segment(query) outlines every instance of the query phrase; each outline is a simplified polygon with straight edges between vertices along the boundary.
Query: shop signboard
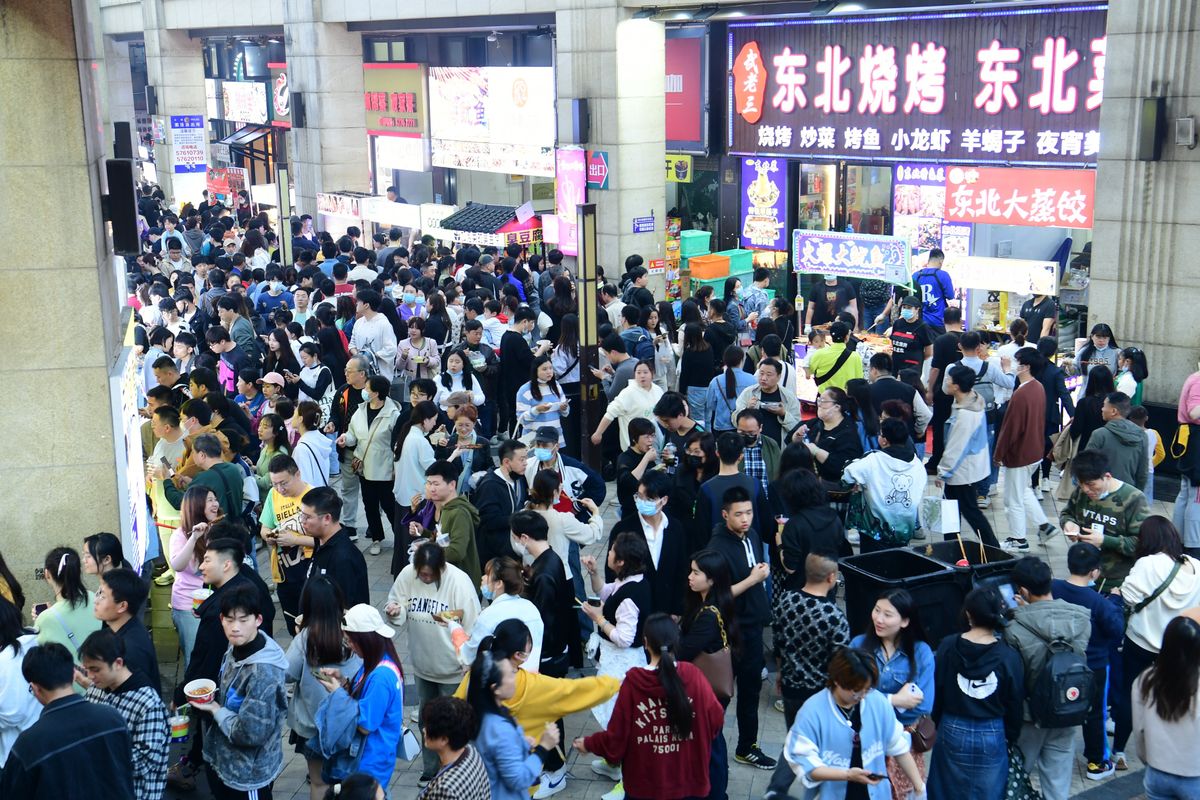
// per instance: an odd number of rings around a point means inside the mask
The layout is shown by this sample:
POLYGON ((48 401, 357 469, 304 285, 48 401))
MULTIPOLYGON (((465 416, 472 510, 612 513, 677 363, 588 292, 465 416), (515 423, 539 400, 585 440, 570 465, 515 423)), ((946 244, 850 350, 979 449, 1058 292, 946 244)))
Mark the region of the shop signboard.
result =
POLYGON ((420 227, 422 231, 427 233, 434 229, 441 228, 442 220, 458 211, 458 206, 434 203, 422 203, 420 207, 420 227))
POLYGON ((292 128, 291 114, 292 112, 291 105, 289 76, 286 62, 276 62, 267 64, 270 73, 271 115, 271 124, 277 127, 292 128))
POLYGON ((946 168, 945 199, 945 220, 976 223, 1090 229, 1093 224, 1096 174, 1094 170, 1026 169, 954 166, 946 168))
POLYGON ((234 206, 233 200, 238 192, 245 189, 247 184, 247 170, 243 168, 227 167, 211 167, 207 167, 206 186, 209 192, 210 200, 216 199, 229 208, 234 206))
POLYGON ((175 116, 170 116, 172 167, 174 173, 205 173, 207 160, 205 152, 206 136, 204 117, 200 115, 175 116))
POLYGON ((363 220, 389 226, 404 228, 420 228, 420 209, 418 205, 391 201, 385 196, 362 198, 359 204, 363 220))
POLYGON ((555 213, 559 221, 559 237, 557 241, 558 247, 564 254, 573 256, 578 254, 578 237, 577 206, 585 202, 587 178, 587 163, 586 152, 580 148, 559 148, 556 152, 556 172, 555 213))
POLYGON ((693 159, 691 155, 680 155, 668 154, 665 158, 665 178, 667 182, 684 183, 692 183, 693 159))
POLYGON ((430 135, 432 164, 436 166, 545 177, 553 177, 555 172, 556 98, 553 67, 436 67, 429 70, 430 135))
POLYGON ((210 150, 214 164, 219 165, 229 165, 231 162, 231 154, 230 145, 218 142, 212 142, 210 145, 210 150))
POLYGON ((428 137, 427 125, 428 115, 427 110, 426 73, 424 65, 411 63, 370 63, 363 65, 365 126, 369 135, 423 139, 428 137))
POLYGON ((653 233, 656 227, 654 215, 638 217, 633 218, 632 233, 653 233))
POLYGON ((609 176, 610 172, 608 152, 588 150, 587 155, 587 189, 607 190, 609 186, 609 176))
POLYGON ((950 275, 955 286, 960 288, 1010 292, 1023 295, 1057 295, 1057 262, 969 256, 953 258, 947 257, 944 267, 950 275))
POLYGON ((317 193, 317 209, 320 214, 350 218, 361 218, 360 209, 360 198, 353 196, 334 193, 317 193))
POLYGON ((741 225, 740 244, 744 248, 787 251, 786 208, 788 193, 786 160, 780 158, 743 157, 741 172, 741 225))
POLYGON ((166 144, 166 122, 162 116, 155 116, 150 117, 151 123, 151 134, 153 142, 157 144, 166 144))
POLYGON ((121 350, 116 367, 108 376, 112 412, 113 438, 117 485, 124 500, 118 504, 123 552, 133 564, 140 565, 155 554, 150 550, 152 540, 157 538, 147 500, 146 465, 141 444, 141 428, 144 422, 138 407, 144 400, 144 389, 140 365, 131 345, 121 350))
POLYGON ((232 121, 263 125, 268 124, 270 120, 267 98, 267 84, 259 81, 221 81, 220 90, 223 114, 222 118, 228 121, 232 121))
POLYGON ((907 241, 901 237, 804 230, 793 230, 793 262, 796 272, 807 274, 830 274, 847 277, 880 280, 899 285, 911 285, 911 256, 907 241))
POLYGON ((791 155, 870 160, 1083 165, 1096 164, 1099 148, 1099 119, 1106 59, 1106 3, 1082 3, 1066 6, 958 10, 915 14, 897 13, 729 23, 728 145, 731 153, 791 155))
POLYGON ((704 154, 706 150, 707 138, 705 134, 705 97, 706 29, 702 27, 688 28, 667 29, 665 45, 665 130, 668 150, 704 154))
POLYGON ((376 157, 376 171, 382 176, 381 181, 391 183, 390 173, 394 170, 421 172, 427 171, 429 166, 428 139, 388 135, 370 137, 374 144, 376 157))

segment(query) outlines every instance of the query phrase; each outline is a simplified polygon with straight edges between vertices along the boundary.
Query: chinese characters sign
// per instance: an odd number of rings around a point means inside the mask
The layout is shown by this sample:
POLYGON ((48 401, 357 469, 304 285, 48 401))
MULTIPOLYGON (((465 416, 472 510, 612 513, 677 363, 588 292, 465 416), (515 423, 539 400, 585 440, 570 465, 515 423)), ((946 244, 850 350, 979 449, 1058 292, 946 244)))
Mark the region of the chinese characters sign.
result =
POLYGON ((906 286, 911 285, 910 253, 907 241, 899 237, 861 234, 850 234, 822 231, 794 230, 793 235, 793 262, 796 272, 835 275, 856 278, 875 279, 906 286))
POLYGON ((742 247, 782 251, 787 249, 786 227, 787 177, 787 162, 781 158, 753 158, 747 157, 742 159, 741 179, 741 227, 740 242, 742 247))
POLYGON ((577 207, 584 202, 587 179, 587 162, 586 151, 579 148, 558 148, 556 152, 556 177, 555 212, 559 221, 559 238, 555 241, 564 254, 573 256, 578 254, 577 207))
POLYGON ((174 173, 194 173, 205 172, 207 168, 205 151, 206 133, 204 118, 198 115, 170 116, 170 125, 172 137, 172 161, 174 173))
POLYGON ((411 63, 370 63, 363 65, 364 90, 363 101, 366 128, 369 135, 420 138, 426 137, 426 113, 425 70, 423 65, 411 63))
POLYGON ((1099 147, 1099 112, 1103 90, 1105 55, 1105 5, 1094 3, 1070 6, 845 18, 830 17, 766 23, 729 24, 730 82, 730 151, 745 154, 780 154, 911 161, 918 160, 1054 164, 1095 164, 1099 147))
POLYGON ((945 201, 945 219, 949 221, 1051 227, 1092 228, 1095 193, 1095 172, 1091 170, 1016 169, 954 166, 946 168, 945 201))

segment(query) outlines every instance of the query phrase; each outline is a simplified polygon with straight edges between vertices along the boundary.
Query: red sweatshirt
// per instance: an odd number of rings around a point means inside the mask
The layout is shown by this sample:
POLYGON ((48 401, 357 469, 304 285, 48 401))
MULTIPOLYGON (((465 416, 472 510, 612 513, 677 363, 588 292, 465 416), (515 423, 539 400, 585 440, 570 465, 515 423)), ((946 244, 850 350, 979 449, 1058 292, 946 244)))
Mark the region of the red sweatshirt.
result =
POLYGON ((1047 451, 1045 440, 1045 421, 1046 397, 1044 387, 1036 380, 1030 380, 1018 386, 1006 408, 1000 430, 997 434, 994 451, 995 461, 1009 468, 1022 467, 1041 461, 1047 451))
POLYGON ((692 700, 694 717, 691 735, 682 741, 675 736, 667 718, 665 695, 656 669, 632 668, 625 676, 607 729, 584 738, 587 751, 603 757, 612 763, 621 763, 625 792, 632 797, 651 797, 663 800, 706 796, 710 790, 708 765, 712 740, 722 729, 724 712, 702 672, 690 663, 677 661, 677 668, 687 694, 692 700))

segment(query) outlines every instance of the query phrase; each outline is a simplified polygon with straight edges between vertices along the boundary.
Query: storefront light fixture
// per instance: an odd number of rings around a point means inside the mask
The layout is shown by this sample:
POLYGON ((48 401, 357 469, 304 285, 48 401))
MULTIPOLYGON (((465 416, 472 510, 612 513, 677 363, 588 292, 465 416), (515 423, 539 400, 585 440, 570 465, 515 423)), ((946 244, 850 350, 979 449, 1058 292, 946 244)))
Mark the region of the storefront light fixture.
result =
POLYGON ((705 6, 692 13, 691 18, 694 21, 703 21, 707 20, 716 14, 718 10, 718 7, 714 5, 705 6))
POLYGON ((654 7, 650 8, 644 8, 639 10, 632 15, 632 18, 637 19, 647 19, 655 17, 659 13, 659 9, 654 7))

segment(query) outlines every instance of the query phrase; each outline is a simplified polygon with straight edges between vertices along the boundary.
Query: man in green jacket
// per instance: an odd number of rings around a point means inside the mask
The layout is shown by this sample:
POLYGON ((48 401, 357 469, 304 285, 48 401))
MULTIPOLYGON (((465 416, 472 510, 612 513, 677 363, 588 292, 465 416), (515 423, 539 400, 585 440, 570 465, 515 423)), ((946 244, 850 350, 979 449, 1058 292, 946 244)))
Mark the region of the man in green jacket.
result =
POLYGON ((240 516, 243 503, 243 482, 245 475, 238 466, 222 460, 222 448, 220 440, 213 434, 201 434, 193 443, 192 462, 202 470, 193 479, 182 475, 164 482, 164 492, 167 499, 174 507, 179 509, 185 489, 191 486, 206 486, 214 492, 226 517, 236 519, 240 516))
POLYGON ((1079 453, 1072 463, 1072 471, 1079 483, 1060 515, 1063 531, 1070 542, 1083 541, 1101 549, 1101 591, 1108 591, 1121 585, 1133 565, 1142 523, 1149 515, 1148 503, 1144 494, 1137 488, 1114 478, 1109 470, 1107 456, 1102 452, 1088 449, 1079 453))
MULTIPOLYGON (((437 530, 423 529, 418 522, 411 522, 409 528, 409 539, 422 537, 431 538, 444 548, 447 561, 467 573, 478 587, 482 576, 475 534, 480 518, 477 510, 466 498, 458 494, 459 469, 449 461, 438 460, 432 463, 426 470, 425 499, 435 506, 433 521, 437 530)), ((406 554, 402 563, 393 558, 393 571, 396 575, 407 561, 406 554)), ((400 553, 402 545, 398 542, 395 550, 400 553)), ((403 545, 405 553, 408 545, 403 545)))

